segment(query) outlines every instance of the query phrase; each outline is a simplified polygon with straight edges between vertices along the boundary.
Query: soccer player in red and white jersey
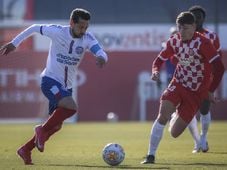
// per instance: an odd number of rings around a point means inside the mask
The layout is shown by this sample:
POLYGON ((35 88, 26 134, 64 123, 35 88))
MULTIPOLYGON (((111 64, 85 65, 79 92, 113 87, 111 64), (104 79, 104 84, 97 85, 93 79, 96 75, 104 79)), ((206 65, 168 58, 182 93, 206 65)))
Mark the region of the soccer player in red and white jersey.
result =
MULTIPOLYGON (((196 153, 200 151, 201 150, 202 152, 206 152, 210 149, 209 148, 207 140, 207 135, 209 127, 209 125, 211 121, 211 114, 209 110, 210 108, 211 102, 207 99, 205 99, 202 103, 200 109, 199 108, 200 116, 201 128, 201 132, 200 136, 199 134, 196 117, 193 118, 188 127, 194 139, 195 146, 192 152, 192 153, 196 153)), ((204 8, 200 6, 196 5, 189 8, 189 11, 194 14, 194 15, 196 19, 196 31, 197 31, 202 34, 211 41, 220 56, 222 56, 219 39, 217 35, 213 32, 209 30, 204 28, 203 25, 206 16, 206 12, 204 8)))
POLYGON ((84 9, 76 8, 71 13, 69 25, 64 26, 60 25, 43 25, 35 24, 29 27, 18 35, 10 42, 0 48, 0 54, 6 55, 16 49, 20 44, 24 40, 34 33, 38 33, 51 39, 51 43, 46 65, 46 66, 41 75, 41 89, 43 93, 49 100, 49 112, 50 116, 48 120, 41 125, 36 126, 35 130, 35 134, 28 142, 18 149, 17 153, 23 160, 26 165, 32 165, 31 152, 36 146, 40 152, 44 152, 44 143, 55 133, 60 130, 65 119, 69 118, 77 112, 77 105, 72 96, 72 83, 74 78, 75 80, 76 69, 81 61, 87 49, 96 56, 96 63, 99 68, 104 66, 108 59, 107 55, 101 47, 96 39, 87 29, 89 25, 90 17, 90 12, 84 9))
POLYGON ((170 37, 168 41, 165 49, 163 49, 153 62, 151 79, 156 81, 159 79, 161 66, 167 60, 173 56, 177 58, 178 62, 176 68, 173 78, 166 90, 163 93, 160 99, 159 113, 152 127, 150 138, 148 153, 145 159, 140 163, 145 164, 151 164, 155 162, 155 154, 163 134, 164 128, 172 113, 176 112, 175 116, 171 119, 170 130, 171 135, 175 138, 182 134, 185 129, 191 121, 200 107, 203 100, 208 97, 211 102, 216 102, 216 99, 213 94, 214 90, 216 89, 220 82, 224 72, 224 67, 219 55, 209 39, 208 39, 196 31, 196 27, 195 18, 193 14, 187 11, 179 14, 176 20, 177 27, 179 32, 170 37))

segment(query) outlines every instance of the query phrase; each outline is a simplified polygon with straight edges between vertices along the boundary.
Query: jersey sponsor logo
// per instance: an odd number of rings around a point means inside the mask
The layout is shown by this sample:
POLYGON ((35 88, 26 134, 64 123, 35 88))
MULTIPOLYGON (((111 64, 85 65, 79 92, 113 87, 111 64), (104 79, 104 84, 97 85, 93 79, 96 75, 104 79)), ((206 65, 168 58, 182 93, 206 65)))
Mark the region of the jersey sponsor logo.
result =
POLYGON ((60 53, 59 53, 55 56, 57 56, 57 62, 69 65, 75 65, 79 62, 80 58, 73 57, 64 55, 60 53))
POLYGON ((78 48, 77 46, 75 50, 77 54, 82 54, 84 52, 84 48, 80 46, 78 46, 78 48))
POLYGON ((179 58, 179 61, 180 65, 187 66, 189 66, 191 62, 192 63, 193 62, 193 58, 179 58))

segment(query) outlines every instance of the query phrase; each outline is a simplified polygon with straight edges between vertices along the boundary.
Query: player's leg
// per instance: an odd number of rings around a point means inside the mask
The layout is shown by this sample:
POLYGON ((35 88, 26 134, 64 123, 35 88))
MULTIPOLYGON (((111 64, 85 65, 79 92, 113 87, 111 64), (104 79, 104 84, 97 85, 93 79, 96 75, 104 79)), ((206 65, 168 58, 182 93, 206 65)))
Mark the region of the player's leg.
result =
MULTIPOLYGON (((62 123, 58 125, 49 130, 46 134, 45 142, 48 141, 51 136, 57 132, 62 128, 62 123)), ((36 125, 36 129, 38 129, 42 128, 42 125, 38 125, 37 127, 36 125)), ((35 144, 35 141, 34 142, 35 144)))
POLYGON ((163 134, 164 128, 169 119, 171 114, 176 111, 176 106, 180 103, 181 99, 180 95, 179 87, 173 83, 174 84, 170 84, 166 90, 163 93, 160 100, 159 113, 152 127, 151 131, 149 144, 148 153, 146 157, 141 163, 141 164, 145 164, 154 163, 155 161, 155 157, 156 151, 161 140, 163 134))
MULTIPOLYGON (((24 162, 25 165, 33 165, 31 155, 32 151, 35 147, 35 142, 36 136, 34 133, 34 136, 26 143, 17 150, 17 152, 18 156, 22 158, 24 162)), ((48 136, 51 136, 54 132, 55 134, 56 130, 54 130, 55 132, 50 131, 49 133, 48 131, 48 136)), ((43 125, 38 125, 34 128, 38 128, 42 126, 43 125)), ((48 140, 47 138, 46 140, 48 140)))
POLYGON ((62 128, 62 124, 60 124, 56 126, 49 131, 48 130, 46 141, 48 141, 51 136, 57 132, 62 128))
MULTIPOLYGON (((36 137, 34 133, 34 136, 26 143, 17 150, 17 155, 23 160, 25 165, 33 165, 31 156, 32 152, 32 151, 35 147, 35 137, 36 137)), ((40 126, 39 124, 38 126, 40 126)))
MULTIPOLYGON (((48 130, 46 141, 51 137, 49 136, 51 136, 55 133, 59 131, 62 127, 62 123, 58 125, 49 131, 48 130)), ((51 115, 57 108, 57 104, 53 102, 49 102, 49 115, 51 115)))
POLYGON ((35 149, 35 134, 27 143, 20 147, 17 151, 18 156, 23 160, 25 165, 33 165, 31 156, 31 152, 34 147, 35 149))
POLYGON ((203 152, 207 152, 209 149, 208 143, 207 140, 207 135, 209 127, 211 120, 211 115, 209 110, 210 108, 210 101, 207 99, 203 101, 200 108, 200 114, 201 130, 200 140, 201 144, 201 148, 203 152))
MULTIPOLYGON (((74 114, 76 113, 76 109, 70 109, 62 107, 58 107, 49 118, 40 128, 36 128, 35 130, 36 134, 36 146, 40 152, 43 152, 44 150, 44 145, 48 136, 48 132, 52 131, 55 127, 60 126, 63 122, 64 120, 70 117, 74 114)), ((66 100, 74 100, 72 99, 73 98, 69 99, 71 97, 66 97, 61 100, 67 101, 66 100), (63 99, 67 99, 65 100, 63 99)), ((59 129, 60 131, 60 128, 59 129)))
MULTIPOLYGON (((51 108, 56 108, 48 119, 42 126, 35 129, 36 134, 36 138, 35 142, 37 149, 41 152, 45 151, 44 150, 44 145, 48 137, 48 133, 56 127, 61 125, 65 119, 69 118, 70 117, 74 114, 76 113, 76 109, 77 107, 75 102, 72 97, 72 91, 70 90, 63 89, 61 84, 51 78, 45 77, 42 80, 41 89, 44 94, 52 104, 56 106, 51 108)), ((60 130, 60 129, 61 128, 57 129, 60 130)))
POLYGON ((200 138, 199 131, 198 129, 196 116, 194 116, 190 123, 189 122, 188 128, 194 140, 194 148, 192 152, 193 153, 198 153, 200 150, 200 138))
MULTIPOLYGON (((36 138, 35 134, 27 143, 20 147, 17 151, 18 156, 22 158, 24 162, 25 165, 33 165, 31 155, 32 150, 35 148, 35 136, 36 138)), ((55 127, 49 131, 48 130, 47 137, 45 140, 47 141, 51 135, 52 136, 55 133, 61 129, 62 124, 59 124, 61 125, 55 127)), ((38 126, 35 127, 37 128, 42 127, 40 126, 42 125, 38 125, 38 126)))
POLYGON ((167 100, 162 100, 160 103, 160 109, 159 114, 156 120, 155 120, 151 130, 149 146, 148 151, 148 153, 145 159, 145 160, 142 161, 141 164, 147 164, 154 163, 155 161, 155 157, 156 151, 161 140, 163 135, 164 128, 166 124, 169 119, 171 113, 173 113, 176 109, 173 103, 167 100))
POLYGON ((77 108, 75 103, 72 97, 73 96, 68 96, 63 98, 59 101, 58 106, 51 116, 49 118, 42 126, 43 129, 47 132, 56 127, 62 124, 64 120, 72 116, 76 112, 76 108, 77 108))
POLYGON ((170 130, 171 134, 173 137, 177 137, 182 134, 185 129, 192 120, 199 108, 201 102, 200 97, 189 91, 183 88, 180 88, 181 94, 184 94, 180 96, 182 97, 182 99, 179 106, 177 108, 177 112, 174 123, 171 124, 173 124, 170 130))
POLYGON ((175 117, 172 118, 173 120, 172 126, 170 126, 170 132, 172 136, 173 137, 175 138, 182 134, 186 127, 187 127, 188 123, 183 120, 177 113, 175 116, 175 117))
POLYGON ((172 126, 175 121, 176 115, 177 113, 175 111, 173 114, 172 112, 169 122, 169 126, 168 131, 170 132, 172 126))

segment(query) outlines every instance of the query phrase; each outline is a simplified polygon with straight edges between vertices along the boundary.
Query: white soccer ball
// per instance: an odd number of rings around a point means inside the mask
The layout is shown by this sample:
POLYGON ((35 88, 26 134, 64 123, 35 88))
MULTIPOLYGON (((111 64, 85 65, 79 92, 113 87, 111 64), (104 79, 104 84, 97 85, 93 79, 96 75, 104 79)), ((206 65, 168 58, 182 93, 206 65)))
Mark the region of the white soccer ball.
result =
POLYGON ((125 153, 123 147, 120 145, 116 143, 110 143, 106 145, 103 149, 102 156, 103 156, 103 160, 108 164, 112 166, 114 166, 118 165, 123 161, 125 157, 125 153))
POLYGON ((118 122, 118 115, 117 114, 113 112, 109 112, 107 115, 107 121, 110 122, 118 122))

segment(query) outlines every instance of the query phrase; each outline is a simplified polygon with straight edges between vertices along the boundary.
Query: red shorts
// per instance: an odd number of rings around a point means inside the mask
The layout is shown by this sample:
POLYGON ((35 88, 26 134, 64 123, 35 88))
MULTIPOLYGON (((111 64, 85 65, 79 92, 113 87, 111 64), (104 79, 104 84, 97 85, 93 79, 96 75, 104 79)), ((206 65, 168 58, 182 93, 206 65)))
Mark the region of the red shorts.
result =
POLYGON ((184 121, 189 123, 197 112, 201 104, 201 103, 204 99, 199 93, 191 91, 183 87, 177 83, 173 82, 169 85, 169 86, 163 93, 160 100, 166 100, 170 101, 175 105, 177 110, 176 110, 178 114, 184 121))

